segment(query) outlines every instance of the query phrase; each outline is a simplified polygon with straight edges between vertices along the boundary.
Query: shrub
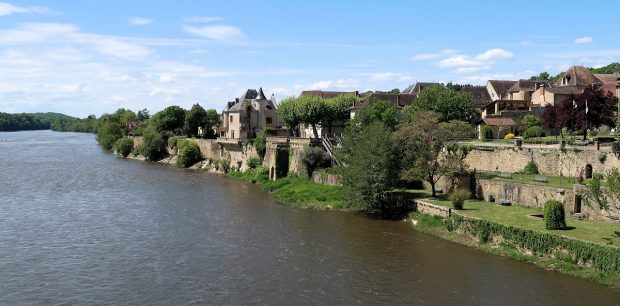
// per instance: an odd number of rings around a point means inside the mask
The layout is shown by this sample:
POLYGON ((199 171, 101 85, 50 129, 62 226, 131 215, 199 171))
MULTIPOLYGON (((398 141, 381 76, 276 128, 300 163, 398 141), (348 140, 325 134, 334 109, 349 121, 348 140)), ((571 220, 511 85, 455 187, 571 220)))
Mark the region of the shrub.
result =
POLYGON ((545 136, 544 130, 542 127, 538 126, 534 126, 527 128, 527 129, 523 134, 523 138, 528 139, 526 138, 541 137, 545 136))
POLYGON ((509 133, 505 135, 504 139, 507 140, 514 139, 515 137, 516 136, 512 133, 509 133))
POLYGON ((202 160, 202 156, 198 144, 192 141, 185 141, 181 147, 179 147, 178 159, 177 160, 177 165, 185 167, 189 167, 202 160))
POLYGON ((122 137, 115 142, 114 147, 115 152, 119 155, 126 157, 132 152, 133 148, 133 140, 127 137, 122 137))
POLYGON ((155 161, 160 159, 165 156, 166 152, 166 144, 161 134, 153 127, 149 127, 144 131, 143 141, 143 145, 139 149, 140 154, 144 156, 146 160, 155 161))
POLYGON ((491 127, 486 125, 485 125, 481 127, 481 131, 480 131, 482 139, 485 140, 489 140, 493 138, 493 132, 491 127))
POLYGON ((171 148, 176 148, 181 146, 183 141, 182 140, 187 138, 184 136, 175 136, 168 138, 167 145, 171 148))
POLYGON ((247 162, 248 167, 252 169, 254 169, 261 165, 261 162, 259 158, 257 157, 251 157, 247 162))
POLYGON ((267 130, 260 135, 261 136, 256 137, 253 141, 254 146, 261 160, 264 158, 266 151, 266 136, 267 130))
POLYGON ((103 124, 97 131, 97 138, 96 138, 100 145, 101 145, 107 150, 111 150, 116 141, 122 137, 123 133, 119 124, 113 121, 108 121, 103 124))
POLYGON ((539 174, 538 168, 536 163, 533 161, 529 161, 524 168, 522 172, 524 174, 539 174))
POLYGON ((311 177, 314 170, 321 166, 325 164, 327 159, 325 152, 322 148, 318 147, 308 147, 301 153, 301 161, 305 167, 309 178, 311 177))
POLYGON ((607 155, 606 153, 599 153, 598 156, 598 160, 602 163, 604 163, 606 161, 607 155))
POLYGON ((456 190, 451 193, 449 198, 453 205, 454 209, 458 210, 462 210, 465 200, 469 199, 470 197, 470 191, 466 189, 461 188, 461 189, 456 190))
POLYGON ((566 229, 565 215, 564 208, 563 204, 559 201, 555 200, 550 200, 545 203, 544 208, 544 214, 545 228, 549 230, 561 230, 566 229))

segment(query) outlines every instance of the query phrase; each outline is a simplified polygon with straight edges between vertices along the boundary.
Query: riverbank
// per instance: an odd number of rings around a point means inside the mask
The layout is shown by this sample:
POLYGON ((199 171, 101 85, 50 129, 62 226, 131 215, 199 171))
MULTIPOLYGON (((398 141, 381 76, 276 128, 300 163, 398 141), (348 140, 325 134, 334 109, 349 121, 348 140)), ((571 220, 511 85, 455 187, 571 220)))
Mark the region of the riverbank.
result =
POLYGON ((555 271, 589 280, 597 283, 614 287, 620 287, 620 248, 572 238, 555 233, 532 230, 525 227, 519 227, 467 216, 441 206, 418 200, 421 207, 409 215, 406 221, 411 222, 416 230, 433 236, 478 249, 493 254, 511 258, 518 261, 530 263, 549 271, 555 271))

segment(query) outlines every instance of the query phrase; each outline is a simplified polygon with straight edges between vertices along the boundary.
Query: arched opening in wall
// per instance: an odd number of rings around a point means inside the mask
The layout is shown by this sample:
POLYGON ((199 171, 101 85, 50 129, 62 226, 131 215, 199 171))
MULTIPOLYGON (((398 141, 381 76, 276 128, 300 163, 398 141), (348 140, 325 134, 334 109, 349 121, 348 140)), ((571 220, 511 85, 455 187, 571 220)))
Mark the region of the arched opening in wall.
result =
POLYGON ((585 168, 585 178, 587 179, 592 178, 593 172, 593 168, 591 164, 587 164, 585 168))
POLYGON ((582 199, 580 195, 575 195, 575 197, 573 213, 581 213, 582 203, 582 199))

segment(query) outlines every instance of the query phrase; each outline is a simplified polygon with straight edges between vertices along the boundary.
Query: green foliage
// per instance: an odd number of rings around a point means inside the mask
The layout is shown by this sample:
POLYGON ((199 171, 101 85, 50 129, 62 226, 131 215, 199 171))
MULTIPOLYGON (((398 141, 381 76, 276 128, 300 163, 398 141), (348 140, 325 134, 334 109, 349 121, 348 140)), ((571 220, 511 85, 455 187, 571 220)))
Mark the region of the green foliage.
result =
POLYGON ((117 140, 123 136, 123 133, 120 126, 117 122, 113 121, 108 121, 103 124, 98 130, 97 135, 97 140, 99 144, 107 150, 111 150, 114 144, 117 140))
POLYGON ((78 119, 63 114, 55 113, 30 113, 12 114, 0 112, 0 131, 38 130, 46 130, 52 128, 53 124, 58 121, 73 121, 78 119))
POLYGON ((120 155, 124 157, 126 157, 132 152, 133 148, 133 140, 125 136, 121 138, 116 141, 113 147, 115 152, 120 155))
POLYGON ((599 153, 598 155, 598 159, 600 163, 604 163, 605 162, 607 158, 607 154, 605 153, 599 153))
POLYGON ((252 158, 248 159, 247 164, 249 168, 254 169, 260 166, 261 165, 261 161, 259 157, 250 157, 252 158))
POLYGON ((554 200, 550 200, 545 203, 544 208, 544 214, 545 228, 549 230, 561 230, 566 229, 566 225, 564 207, 561 201, 554 200))
POLYGON ((298 97, 296 110, 298 112, 301 122, 309 124, 312 126, 314 137, 318 139, 318 134, 316 126, 328 116, 330 110, 326 101, 324 98, 317 96, 309 95, 298 97))
POLYGON ((462 210, 464 205, 465 200, 469 199, 471 195, 471 193, 469 190, 461 188, 454 191, 450 194, 449 198, 453 205, 453 208, 457 210, 462 210))
POLYGON ((314 171, 321 166, 326 165, 327 157, 325 151, 319 147, 307 147, 302 151, 301 156, 301 161, 305 168, 307 172, 308 177, 311 178, 314 171))
POLYGON ((143 143, 139 149, 139 153, 144 156, 146 160, 155 161, 160 159, 166 155, 166 143, 163 138, 161 134, 153 127, 147 127, 143 135, 143 143))
POLYGON ((170 106, 157 113, 149 119, 149 124, 155 127, 157 131, 161 133, 170 132, 174 133, 178 135, 181 134, 184 124, 186 111, 182 108, 178 106, 170 106))
POLYGON ((520 173, 533 175, 535 174, 539 174, 539 171, 537 165, 534 161, 529 161, 524 168, 520 173))
POLYGON ((521 121, 521 124, 524 128, 526 130, 529 128, 537 126, 541 127, 541 120, 538 118, 532 115, 525 115, 521 121))
POLYGON ((545 133, 543 128, 539 126, 534 126, 527 128, 523 134, 523 138, 526 139, 532 138, 535 137, 541 137, 545 136, 545 133))
POLYGON ((473 96, 469 93, 455 92, 443 86, 437 85, 422 90, 414 103, 403 108, 403 111, 409 119, 413 118, 416 112, 425 111, 431 111, 440 114, 440 122, 446 122, 456 120, 468 122, 473 122, 477 119, 479 115, 475 108, 473 101, 473 96))
POLYGON ((368 126, 363 128, 356 142, 349 144, 351 155, 347 158, 346 163, 348 167, 344 169, 343 178, 343 183, 347 196, 347 200, 354 206, 366 211, 388 211, 392 209, 391 203, 387 202, 387 192, 395 187, 398 182, 398 177, 393 174, 398 172, 399 164, 399 160, 394 146, 390 140, 393 132, 381 122, 373 122, 368 126))
POLYGON ((150 114, 148 110, 145 108, 143 109, 138 111, 137 115, 137 119, 144 122, 150 118, 150 114))
POLYGON ((171 148, 176 148, 180 147, 181 143, 188 137, 182 136, 172 136, 174 137, 169 137, 167 141, 167 146, 171 148))
POLYGON ((179 150, 176 163, 180 166, 185 167, 189 167, 195 164, 203 159, 199 147, 197 143, 193 141, 183 141, 182 144, 177 143, 179 150))
POLYGON ((481 134, 482 140, 489 140, 493 139, 493 131, 491 127, 487 125, 483 125, 481 128, 481 134))
POLYGON ((493 222, 486 220, 474 218, 466 218, 457 214, 453 214, 451 218, 458 220, 458 223, 465 229, 467 233, 479 238, 480 242, 483 243, 490 241, 491 237, 498 236, 505 240, 513 243, 519 248, 528 250, 539 256, 548 256, 553 254, 558 250, 565 250, 571 257, 572 263, 577 264, 588 265, 597 270, 602 272, 615 273, 620 273, 620 251, 617 247, 592 243, 580 240, 573 239, 554 234, 516 227, 493 222))
POLYGON ((589 68, 590 71, 595 74, 613 74, 619 72, 620 72, 620 63, 616 62, 614 62, 602 67, 596 68, 589 68))
POLYGON ((541 72, 540 74, 536 76, 533 76, 529 79, 532 80, 549 80, 550 78, 550 74, 547 72, 541 72))
MULTIPOLYGON (((603 187, 603 180, 604 176, 600 173, 594 173, 591 181, 589 187, 590 194, 587 196, 596 203, 597 203, 599 208, 605 210, 609 209, 610 206, 608 198, 603 187)), ((614 184, 612 181, 612 186, 614 184)))
POLYGON ((298 136, 297 126, 302 122, 302 118, 297 108, 298 108, 297 98, 293 97, 289 97, 280 101, 277 108, 277 112, 280 119, 284 121, 288 125, 290 133, 294 136, 298 136))
POLYGON ((263 160, 266 152, 266 146, 267 130, 253 140, 253 144, 260 158, 260 160, 263 160))
POLYGON ((186 112, 185 116, 184 121, 183 129, 185 134, 191 137, 202 136, 198 134, 198 127, 205 129, 207 122, 207 113, 205 109, 198 104, 194 104, 190 110, 186 112))
POLYGON ((286 177, 289 173, 289 158, 290 150, 287 148, 277 148, 275 154, 276 152, 276 170, 275 168, 277 178, 281 178, 286 177))
POLYGON ((218 136, 213 128, 219 126, 221 122, 221 117, 215 109, 208 109, 206 112, 206 120, 205 127, 203 130, 203 135, 199 135, 202 137, 206 139, 214 139, 218 136))

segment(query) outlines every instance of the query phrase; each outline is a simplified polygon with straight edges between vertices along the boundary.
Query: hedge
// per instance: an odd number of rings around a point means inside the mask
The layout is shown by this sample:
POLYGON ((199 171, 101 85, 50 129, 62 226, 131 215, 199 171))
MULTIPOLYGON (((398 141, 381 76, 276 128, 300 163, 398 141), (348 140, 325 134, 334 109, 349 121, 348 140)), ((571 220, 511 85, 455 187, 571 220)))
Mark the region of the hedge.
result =
POLYGON ((466 218, 457 214, 453 214, 446 223, 449 230, 454 230, 460 226, 464 226, 465 231, 471 235, 479 239, 480 243, 486 243, 494 236, 500 236, 504 239, 513 243, 519 247, 526 249, 538 255, 552 255, 557 251, 566 250, 570 256, 574 264, 581 264, 590 265, 597 270, 603 272, 616 273, 620 273, 620 248, 612 246, 592 243, 553 234, 536 231, 497 223, 486 220, 468 217, 466 218))

